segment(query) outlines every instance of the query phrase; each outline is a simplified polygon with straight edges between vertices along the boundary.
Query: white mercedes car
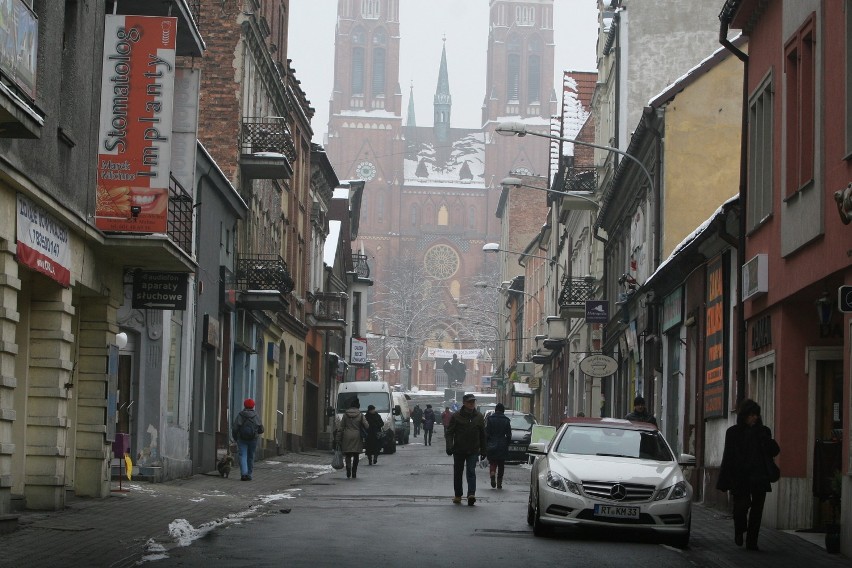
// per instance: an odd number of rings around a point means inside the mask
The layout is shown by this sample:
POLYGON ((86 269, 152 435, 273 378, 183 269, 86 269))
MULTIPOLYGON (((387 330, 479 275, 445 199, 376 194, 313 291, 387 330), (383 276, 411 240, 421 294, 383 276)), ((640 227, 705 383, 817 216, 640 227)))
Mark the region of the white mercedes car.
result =
POLYGON ((685 548, 688 544, 690 532, 692 489, 680 467, 695 465, 694 455, 682 454, 676 460, 670 447, 655 425, 617 419, 595 418, 567 418, 548 443, 532 443, 527 451, 537 458, 532 467, 528 506, 528 521, 537 536, 546 536, 554 526, 620 527, 653 531, 666 537, 675 546, 685 548))

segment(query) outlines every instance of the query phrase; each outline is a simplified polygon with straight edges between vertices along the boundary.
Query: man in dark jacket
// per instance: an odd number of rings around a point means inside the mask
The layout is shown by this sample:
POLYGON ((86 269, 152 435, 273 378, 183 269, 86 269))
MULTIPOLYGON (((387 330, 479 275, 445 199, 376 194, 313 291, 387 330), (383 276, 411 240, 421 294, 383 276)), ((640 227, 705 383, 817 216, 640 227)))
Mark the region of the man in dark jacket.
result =
POLYGON ((761 410, 759 405, 751 399, 745 399, 740 404, 737 416, 737 423, 727 429, 717 485, 717 489, 731 492, 733 499, 733 516, 735 532, 735 544, 740 547, 743 543, 743 533, 746 533, 746 548, 750 550, 758 550, 757 543, 766 493, 772 491, 767 463, 780 453, 780 448, 771 435, 770 429, 762 424, 760 417, 761 410))
POLYGON ((629 413, 624 418, 631 421, 651 423, 657 426, 657 422, 654 416, 647 412, 645 400, 641 395, 634 398, 634 408, 633 412, 629 413))
POLYGON ((420 434, 421 425, 423 417, 423 410, 418 406, 420 405, 416 403, 411 413, 411 417, 413 422, 414 428, 414 436, 416 437, 420 434))
POLYGON ((469 506, 473 506, 475 502, 477 457, 485 458, 485 433, 484 418, 476 409, 476 399, 474 394, 465 394, 463 398, 463 405, 461 409, 452 415, 446 431, 446 447, 447 455, 452 455, 454 459, 453 479, 454 485, 454 494, 453 503, 457 504, 461 503, 463 493, 462 472, 466 470, 468 490, 467 500, 469 506))
POLYGON ((260 418, 255 411, 255 401, 248 397, 244 402, 244 408, 236 417, 232 426, 232 436, 239 448, 239 459, 242 481, 252 481, 253 464, 258 436, 264 432, 260 418))
POLYGON ((494 413, 488 416, 485 427, 486 435, 486 453, 489 463, 491 487, 501 489, 505 468, 505 462, 508 457, 508 451, 512 438, 512 431, 510 419, 505 414, 505 406, 501 403, 497 403, 494 413))

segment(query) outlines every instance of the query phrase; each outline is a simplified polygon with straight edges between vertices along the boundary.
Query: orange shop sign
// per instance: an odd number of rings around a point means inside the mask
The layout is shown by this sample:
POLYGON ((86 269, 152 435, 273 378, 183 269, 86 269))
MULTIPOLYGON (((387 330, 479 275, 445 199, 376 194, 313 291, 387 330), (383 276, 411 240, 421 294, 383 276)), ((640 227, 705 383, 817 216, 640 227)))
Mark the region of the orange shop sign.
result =
POLYGON ((177 19, 169 17, 150 17, 126 15, 107 15, 105 21, 104 46, 97 174, 95 224, 103 231, 142 233, 165 233, 167 229, 168 197, 169 190, 177 19))

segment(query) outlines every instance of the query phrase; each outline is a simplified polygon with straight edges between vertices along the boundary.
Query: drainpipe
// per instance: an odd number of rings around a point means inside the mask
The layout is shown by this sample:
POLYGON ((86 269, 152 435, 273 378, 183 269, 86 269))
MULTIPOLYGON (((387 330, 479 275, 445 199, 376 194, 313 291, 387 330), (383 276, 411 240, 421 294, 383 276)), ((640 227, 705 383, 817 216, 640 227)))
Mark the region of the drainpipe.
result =
POLYGON ((748 174, 747 168, 748 146, 748 55, 736 47, 727 39, 729 22, 726 18, 720 16, 719 43, 743 62, 742 110, 739 189, 739 209, 740 209, 737 264, 737 273, 736 277, 738 298, 737 323, 737 330, 738 338, 736 368, 737 370, 736 399, 737 405, 745 398, 747 330, 742 297, 743 283, 742 276, 746 246, 747 219, 746 218, 748 190, 747 186, 748 174))

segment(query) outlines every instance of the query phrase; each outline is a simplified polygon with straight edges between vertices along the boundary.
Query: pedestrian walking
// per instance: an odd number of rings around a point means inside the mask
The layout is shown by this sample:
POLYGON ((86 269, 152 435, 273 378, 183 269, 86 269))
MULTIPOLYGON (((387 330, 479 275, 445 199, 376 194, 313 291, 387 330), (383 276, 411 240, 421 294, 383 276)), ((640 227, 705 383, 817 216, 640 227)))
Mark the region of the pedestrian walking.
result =
POLYGON ((651 413, 647 412, 645 399, 641 395, 634 398, 634 410, 626 415, 625 419, 630 421, 643 422, 654 424, 656 427, 657 423, 656 419, 651 413))
POLYGON ((251 481, 253 473, 253 464, 259 435, 265 432, 260 418, 255 411, 255 401, 248 397, 243 404, 243 409, 235 417, 232 427, 232 436, 238 447, 238 455, 241 474, 241 481, 251 481))
POLYGON ((344 454, 346 472, 347 478, 356 478, 359 459, 363 446, 361 430, 369 431, 369 424, 360 411, 360 401, 355 397, 338 422, 335 429, 335 440, 344 454))
POLYGON ((759 405, 751 399, 746 399, 740 403, 737 415, 737 423, 727 429, 717 487, 720 491, 730 491, 733 499, 734 538, 736 546, 742 546, 744 533, 746 549, 757 551, 759 534, 763 509, 767 492, 771 491, 770 467, 775 469, 773 458, 780 453, 780 447, 772 437, 770 429, 762 424, 760 417, 761 410, 759 405))
POLYGON ((376 464, 378 455, 381 449, 381 440, 379 439, 384 425, 384 421, 381 416, 377 411, 374 405, 369 405, 366 413, 365 418, 369 426, 365 443, 365 452, 368 459, 368 465, 376 464))
POLYGON ((427 404, 426 409, 423 414, 423 423, 424 445, 431 446, 434 426, 436 420, 436 416, 431 404, 427 404))
POLYGON ((491 487, 501 489, 505 468, 505 462, 508 457, 508 451, 512 436, 512 432, 510 420, 505 414, 505 406, 498 402, 493 413, 488 416, 485 427, 486 439, 486 455, 488 459, 491 487))
POLYGON ((478 458, 485 458, 485 426, 482 414, 477 411, 475 395, 466 393, 463 397, 463 407, 457 412, 452 415, 446 430, 446 449, 447 455, 453 455, 453 474, 454 494, 453 503, 460 504, 463 496, 463 486, 462 475, 466 470, 466 475, 468 491, 467 496, 468 505, 473 506, 476 500, 476 474, 478 458))
POLYGON ((414 408, 411 413, 411 417, 413 421, 414 429, 414 436, 418 438, 419 432, 420 433, 424 410, 419 407, 419 404, 415 404, 414 408))
POLYGON ((449 407, 445 407, 445 409, 441 415, 442 423, 444 430, 446 436, 446 430, 449 425, 450 420, 453 413, 451 412, 449 407))

